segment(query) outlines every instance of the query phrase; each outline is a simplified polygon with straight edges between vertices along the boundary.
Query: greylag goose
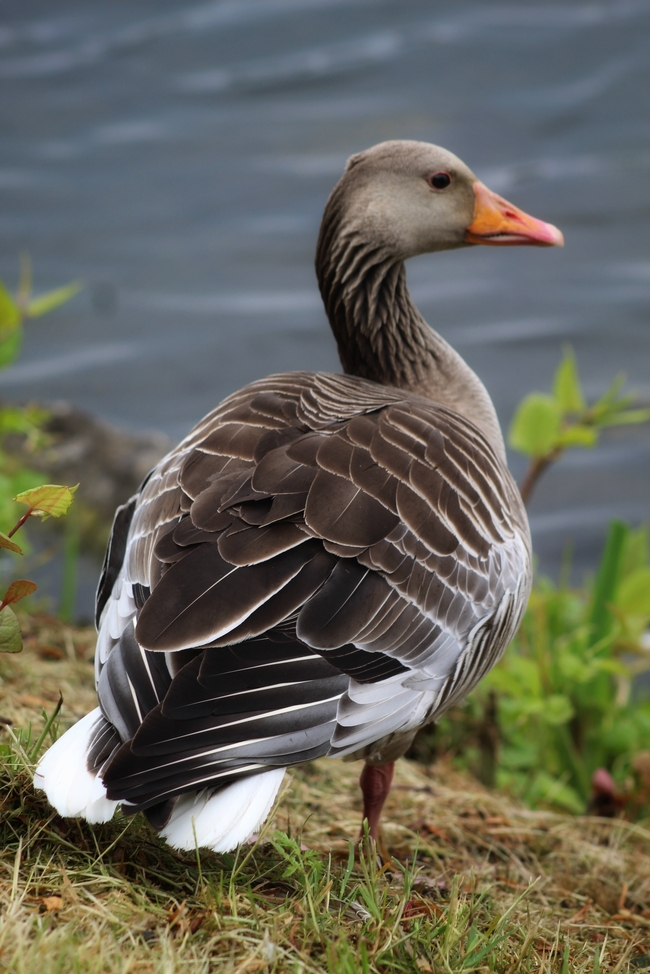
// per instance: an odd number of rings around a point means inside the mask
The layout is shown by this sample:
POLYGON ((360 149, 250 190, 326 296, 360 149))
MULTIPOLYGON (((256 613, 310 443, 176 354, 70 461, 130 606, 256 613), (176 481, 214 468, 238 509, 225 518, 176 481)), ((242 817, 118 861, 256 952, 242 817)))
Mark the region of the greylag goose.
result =
POLYGON ((353 156, 325 206, 315 262, 320 289, 345 374, 297 372, 275 375, 252 383, 224 400, 150 473, 135 496, 117 511, 97 595, 96 677, 99 706, 65 733, 43 756, 34 779, 59 814, 106 822, 119 806, 126 815, 142 811, 174 848, 227 851, 249 838, 269 814, 287 767, 325 755, 366 760, 360 781, 370 835, 375 837, 396 758, 405 752, 418 729, 462 699, 500 658, 521 620, 531 583, 530 535, 522 500, 507 468, 504 444, 490 396, 473 370, 421 317, 408 293, 403 262, 411 256, 475 244, 561 246, 562 234, 490 192, 458 158, 440 147, 412 141, 391 141, 353 156))

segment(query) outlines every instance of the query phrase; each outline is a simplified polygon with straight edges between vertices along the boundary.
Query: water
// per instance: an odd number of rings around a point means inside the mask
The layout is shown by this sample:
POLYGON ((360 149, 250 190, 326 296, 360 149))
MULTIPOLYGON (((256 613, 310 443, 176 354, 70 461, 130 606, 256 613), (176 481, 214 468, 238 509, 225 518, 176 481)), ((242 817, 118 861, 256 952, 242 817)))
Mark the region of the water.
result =
MULTIPOLYGON (((57 0, 4 0, 0 12, 0 82, 2 89, 0 272, 12 282, 20 249, 29 250, 42 289, 79 276, 90 285, 69 307, 29 327, 20 363, 0 376, 0 396, 70 399, 123 427, 161 429, 177 439, 223 396, 258 376, 288 369, 338 369, 338 361, 316 290, 311 258, 324 201, 351 153, 387 138, 412 138, 438 142, 460 155, 487 184, 532 214, 560 226, 566 237, 565 250, 479 248, 417 259, 408 266, 412 290, 426 318, 454 344, 486 382, 505 426, 522 394, 547 387, 564 342, 574 345, 588 396, 598 395, 619 370, 644 399, 650 399, 650 260, 648 256, 649 177, 650 4, 648 0, 533 2, 418 2, 414 0, 223 0, 194 4, 171 0, 57 0)), ((617 515, 635 523, 650 517, 650 441, 647 428, 612 432, 597 451, 573 452, 542 483, 530 508, 535 545, 543 569, 553 571, 570 539, 578 572, 594 563, 608 520, 617 515)), ((513 469, 520 478, 524 464, 513 456, 513 469)))

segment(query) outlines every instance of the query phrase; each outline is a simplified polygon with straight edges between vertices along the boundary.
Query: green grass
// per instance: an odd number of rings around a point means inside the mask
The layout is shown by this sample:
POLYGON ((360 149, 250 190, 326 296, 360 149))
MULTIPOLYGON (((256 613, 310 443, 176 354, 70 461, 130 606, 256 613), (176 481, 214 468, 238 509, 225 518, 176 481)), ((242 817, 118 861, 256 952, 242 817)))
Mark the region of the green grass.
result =
POLYGON ((14 722, 1 736, 0 970, 14 974, 230 972, 327 972, 331 974, 390 972, 542 972, 587 974, 643 969, 650 947, 650 834, 644 824, 532 811, 482 787, 443 763, 431 768, 400 761, 384 817, 385 864, 353 852, 359 818, 358 765, 324 760, 294 770, 274 814, 257 842, 232 855, 176 854, 138 817, 96 826, 57 817, 30 785, 31 754, 62 689, 61 730, 93 705, 92 672, 93 635, 44 618, 30 621, 23 655, 0 659, 0 715, 14 722))

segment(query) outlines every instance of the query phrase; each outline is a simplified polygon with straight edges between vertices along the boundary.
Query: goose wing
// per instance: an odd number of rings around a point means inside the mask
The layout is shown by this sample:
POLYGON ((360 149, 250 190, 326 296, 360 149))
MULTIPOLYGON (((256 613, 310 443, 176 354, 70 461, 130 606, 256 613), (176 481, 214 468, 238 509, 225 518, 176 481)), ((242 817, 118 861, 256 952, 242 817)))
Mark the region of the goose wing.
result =
POLYGON ((473 424, 436 402, 352 377, 297 373, 272 377, 245 388, 218 407, 156 469, 135 500, 118 515, 97 602, 102 613, 97 657, 99 702, 116 735, 108 760, 105 742, 102 757, 108 794, 143 808, 210 782, 216 785, 275 764, 286 765, 322 754, 360 752, 417 728, 466 694, 498 659, 516 628, 527 597, 531 547, 521 500, 506 468, 473 424))

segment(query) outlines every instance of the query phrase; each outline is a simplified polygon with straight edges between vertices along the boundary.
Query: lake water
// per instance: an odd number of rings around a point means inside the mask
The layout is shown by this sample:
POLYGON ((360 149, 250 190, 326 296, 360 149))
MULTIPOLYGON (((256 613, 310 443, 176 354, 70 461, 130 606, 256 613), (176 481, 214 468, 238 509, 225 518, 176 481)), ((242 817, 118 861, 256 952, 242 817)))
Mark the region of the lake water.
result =
MULTIPOLYGON (((649 180, 650 3, 645 0, 535 2, 387 0, 217 0, 197 4, 175 0, 4 0, 0 12, 2 151, 0 162, 0 273, 13 285, 19 250, 28 249, 42 290, 78 276, 90 285, 70 306, 29 326, 21 361, 0 376, 0 396, 69 399, 125 428, 160 428, 176 439, 227 393, 265 373, 290 369, 336 370, 339 364, 314 281, 313 250, 323 205, 349 154, 388 138, 410 138, 438 142, 460 155, 489 186, 532 214, 560 226, 567 240, 564 250, 478 248, 417 259, 408 266, 412 291, 425 317, 459 349, 488 385, 504 427, 526 391, 547 389, 564 342, 575 349, 588 396, 597 396, 621 370, 642 398, 650 401, 650 259, 648 255, 649 180)), ((608 520, 616 516, 635 523, 650 518, 650 438, 647 427, 611 432, 596 451, 575 451, 548 474, 530 508, 536 550, 544 570, 555 571, 567 542, 574 542, 577 571, 594 564, 608 520)), ((520 478, 524 463, 515 456, 512 467, 520 478)))

